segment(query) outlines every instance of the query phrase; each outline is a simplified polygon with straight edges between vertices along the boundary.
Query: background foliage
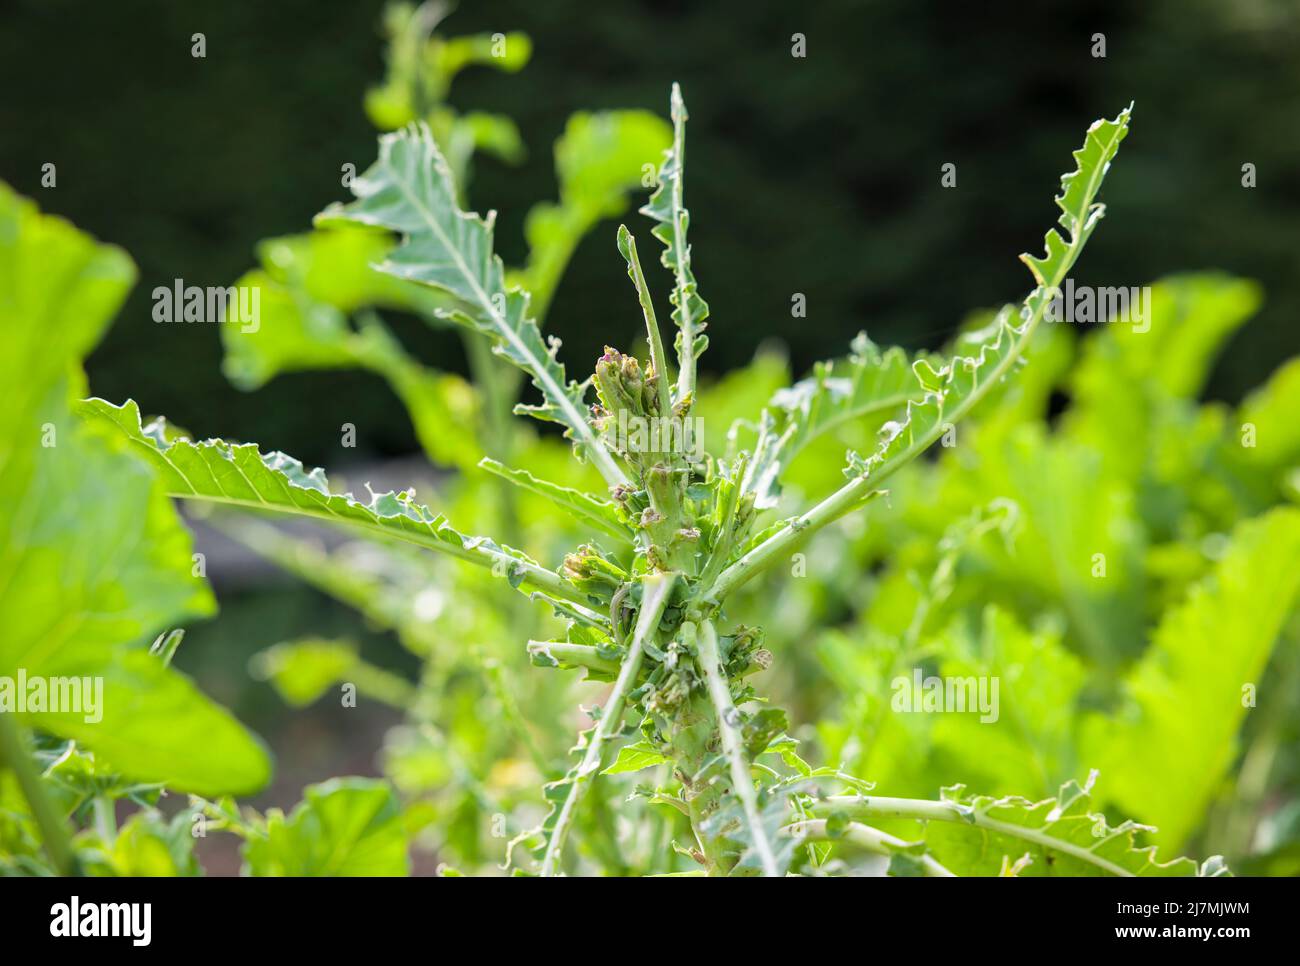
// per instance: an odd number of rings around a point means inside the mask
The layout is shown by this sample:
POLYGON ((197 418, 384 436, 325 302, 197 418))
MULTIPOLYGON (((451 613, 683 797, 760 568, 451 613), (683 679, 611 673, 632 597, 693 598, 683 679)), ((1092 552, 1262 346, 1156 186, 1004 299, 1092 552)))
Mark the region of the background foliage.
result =
MULTIPOLYGON (((970 308, 997 304, 1021 279, 1002 253, 1023 250, 1040 232, 1041 198, 1059 175, 1059 145, 1076 137, 1077 119, 1103 116, 1135 100, 1145 125, 1109 186, 1111 204, 1126 211, 1095 243, 1077 281, 1140 284, 1169 272, 1216 267, 1261 281, 1268 296, 1258 321, 1235 340, 1211 379, 1211 395, 1236 399, 1300 346, 1292 320, 1300 314, 1291 229, 1300 214, 1300 179, 1289 160, 1299 139, 1300 19, 1288 0, 1052 3, 1052 16, 1024 17, 1017 4, 950 4, 901 0, 788 7, 730 0, 706 3, 463 3, 452 21, 456 33, 520 30, 531 35, 535 52, 523 75, 471 71, 456 84, 456 104, 514 117, 529 155, 519 167, 485 159, 475 170, 474 203, 501 211, 500 240, 508 263, 521 259, 523 213, 554 190, 549 146, 576 109, 661 108, 666 83, 678 80, 691 98, 695 242, 712 280, 715 347, 704 363, 713 374, 748 361, 755 341, 768 337, 787 347, 796 373, 840 351, 861 327, 881 344, 936 347, 970 308), (792 326, 790 295, 809 296, 809 324, 792 326), (789 39, 796 30, 809 36, 809 57, 791 59, 789 39), (939 188, 939 166, 957 163, 959 189, 939 188), (1240 188, 1240 165, 1257 164, 1259 188, 1240 188), (1097 30, 1109 38, 1105 61, 1088 54, 1097 30)), ((357 424, 360 455, 409 454, 416 439, 366 374, 297 375, 249 398, 222 379, 216 334, 147 326, 149 290, 180 275, 194 284, 228 284, 245 269, 257 240, 298 231, 337 188, 341 163, 364 164, 374 148, 360 95, 383 74, 382 2, 178 5, 144 0, 109 7, 66 0, 10 0, 0 41, 0 174, 21 193, 37 198, 41 163, 58 162, 61 179, 47 206, 131 252, 142 272, 119 324, 89 363, 106 398, 135 397, 200 434, 225 434, 285 445, 310 464, 338 459, 336 425, 357 424), (208 59, 191 59, 189 37, 201 29, 208 36, 208 59), (157 359, 188 360, 183 389, 157 359)), ((552 325, 574 364, 596 358, 607 305, 629 326, 636 318, 606 234, 588 237, 558 295, 552 325)), ((422 356, 444 368, 463 368, 456 343, 410 327, 422 356)))

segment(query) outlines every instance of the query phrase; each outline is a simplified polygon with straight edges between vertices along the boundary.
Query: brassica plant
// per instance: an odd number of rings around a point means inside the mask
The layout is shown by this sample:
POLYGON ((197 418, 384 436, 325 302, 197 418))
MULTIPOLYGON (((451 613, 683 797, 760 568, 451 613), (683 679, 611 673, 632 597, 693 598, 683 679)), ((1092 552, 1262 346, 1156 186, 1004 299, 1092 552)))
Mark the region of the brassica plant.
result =
MULTIPOLYGON (((442 41, 416 10, 394 8, 389 81, 366 102, 383 133, 376 161, 350 184, 353 199, 322 210, 311 233, 265 242, 261 266, 239 282, 260 289, 266 313, 258 332, 225 329, 228 374, 247 389, 291 369, 358 367, 380 374, 403 401, 430 460, 459 474, 440 491, 500 530, 470 533, 411 489, 354 496, 282 452, 189 435, 127 403, 88 398, 80 366, 131 284, 130 260, 5 191, 0 197, 0 319, 12 350, 2 358, 14 401, 0 417, 0 499, 8 533, 0 583, 0 674, 103 676, 104 720, 38 711, 0 717, 4 757, 0 858, 6 871, 197 872, 190 837, 195 823, 240 835, 251 874, 405 873, 414 832, 467 871, 732 875, 836 874, 875 860, 897 875, 1225 875, 1224 860, 1170 858, 1203 823, 1232 762, 1247 707, 1239 693, 1262 672, 1300 594, 1296 575, 1269 565, 1268 550, 1300 551, 1300 513, 1274 505, 1290 495, 1297 444, 1283 417, 1297 384, 1292 366, 1242 408, 1268 446, 1236 447, 1234 421, 1191 403, 1216 345, 1247 316, 1252 292, 1217 276, 1176 279, 1159 285, 1153 332, 1097 335, 1076 371, 1072 408, 1049 431, 1046 402, 1075 351, 1049 314, 1104 210, 1097 196, 1129 127, 1130 110, 1091 124, 1055 199, 1060 214, 1041 255, 1021 255, 1034 285, 1025 299, 966 326, 948 355, 880 348, 861 335, 847 356, 786 387, 763 356, 736 381, 712 389, 699 379, 710 311, 695 277, 685 196, 687 109, 674 85, 668 125, 639 111, 576 116, 556 149, 561 199, 530 214, 528 264, 510 271, 494 251, 494 217, 467 210, 468 169, 475 146, 517 156, 517 136, 507 119, 457 115, 444 100, 453 73, 482 54, 485 38, 442 41), (348 643, 310 638, 273 647, 259 662, 289 700, 307 704, 343 680, 408 713, 385 753, 388 782, 345 778, 312 787, 294 811, 260 814, 235 802, 266 783, 271 763, 260 743, 170 666, 182 624, 215 608, 171 499, 206 506, 213 523, 395 633, 427 663, 417 685, 365 662, 348 643), (624 206, 648 151, 665 149, 644 208, 671 284, 665 326, 632 231, 621 225, 614 240, 644 324, 645 355, 608 346, 586 380, 573 379, 540 325, 578 240, 624 206), (1002 681, 1002 724, 953 715, 936 724, 889 713, 892 681, 932 668, 1002 681), (427 367, 407 352, 378 313, 395 308, 462 332, 474 382, 427 367), (1145 432, 1172 441, 1154 455, 1108 440, 1116 406, 1139 407, 1145 432), (341 550, 290 538, 264 520, 279 515, 310 518, 350 536, 341 550), (572 747, 569 671, 598 686, 572 747), (540 788, 483 780, 497 762, 523 759, 540 788), (795 585, 814 553, 846 564, 815 581, 817 601, 795 585), (796 680, 814 655, 839 697, 828 703, 796 680), (1161 586, 1163 614, 1145 615, 1133 587, 1140 578, 1161 586), (821 713, 810 728, 768 698, 773 690, 821 713), (190 794, 188 809, 166 819, 156 807, 166 788, 190 794), (513 413, 552 424, 540 433, 509 422, 523 379, 531 388, 513 413), (483 830, 495 812, 509 820, 496 853, 483 830), (111 803, 122 798, 143 806, 119 829, 111 803), (1234 530, 1211 554, 1186 546, 1234 530), (756 610, 779 624, 776 632, 740 620, 756 610), (887 562, 864 602, 861 574, 887 562), (827 454, 855 442, 829 477, 827 454), (1107 454, 1104 469, 1087 461, 1084 443, 1107 454)), ((1229 810, 1220 841, 1239 849, 1241 816, 1229 810)))

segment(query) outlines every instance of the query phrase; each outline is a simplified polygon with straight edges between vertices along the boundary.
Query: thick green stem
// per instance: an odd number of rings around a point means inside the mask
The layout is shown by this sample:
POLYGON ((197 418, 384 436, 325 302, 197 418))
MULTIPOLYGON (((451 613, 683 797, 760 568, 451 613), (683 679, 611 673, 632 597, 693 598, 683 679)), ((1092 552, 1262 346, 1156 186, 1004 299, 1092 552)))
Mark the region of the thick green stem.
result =
POLYGON ((40 775, 26 749, 26 736, 13 713, 0 712, 0 759, 14 772, 17 782, 40 832, 45 851, 57 873, 65 876, 77 874, 77 864, 65 822, 45 793, 40 775))
POLYGON ((728 683, 721 665, 715 628, 710 620, 700 624, 698 637, 694 633, 694 626, 688 623, 682 625, 682 637, 687 640, 695 636, 699 662, 717 718, 717 725, 731 772, 733 788, 742 803, 752 844, 758 856, 765 876, 779 876, 774 853, 760 814, 749 762, 746 755, 739 726, 740 714, 732 700, 728 683))
POLYGON ((748 460, 747 454, 741 453, 735 464, 732 475, 733 483, 725 501, 715 519, 714 524, 719 534, 705 566, 699 577, 698 586, 709 587, 718 576, 731 553, 737 540, 747 532, 747 526, 739 526, 735 518, 742 491, 742 485, 748 460))
POLYGON ((655 634, 672 590, 676 575, 650 575, 644 579, 642 603, 636 627, 618 676, 606 702, 556 821, 544 857, 541 875, 545 877, 557 875, 564 845, 577 807, 592 777, 602 766, 606 741, 616 735, 621 729, 627 694, 634 686, 642 663, 645 641, 655 634))
MULTIPOLYGON (((491 438, 493 448, 492 455, 507 465, 512 461, 512 407, 513 381, 509 389, 505 384, 506 374, 492 354, 485 340, 473 333, 466 333, 463 339, 474 382, 483 393, 486 412, 486 429, 491 438)), ((517 496, 510 482, 501 479, 497 486, 502 518, 502 538, 507 542, 517 542, 519 530, 517 508, 517 496)))
POLYGON ((721 572, 711 586, 702 589, 696 596, 701 601, 722 601, 732 591, 773 562, 777 557, 808 536, 861 506, 873 492, 877 480, 859 477, 808 511, 792 520, 781 530, 751 550, 721 572))
POLYGON ((597 646, 574 643, 530 640, 527 645, 527 651, 536 663, 566 668, 575 667, 587 668, 603 674, 613 674, 619 670, 619 664, 613 659, 603 656, 597 646))
MULTIPOLYGON (((853 822, 832 836, 828 830, 826 820, 805 820, 788 825, 784 831, 804 841, 846 842, 878 855, 891 856, 898 850, 906 847, 908 843, 873 827, 853 822)), ((954 877, 956 875, 928 854, 919 859, 927 877, 954 877)))
POLYGON ((107 845, 111 845, 117 836, 117 825, 114 804, 111 798, 105 795, 98 795, 93 799, 92 806, 95 828, 101 840, 107 845))

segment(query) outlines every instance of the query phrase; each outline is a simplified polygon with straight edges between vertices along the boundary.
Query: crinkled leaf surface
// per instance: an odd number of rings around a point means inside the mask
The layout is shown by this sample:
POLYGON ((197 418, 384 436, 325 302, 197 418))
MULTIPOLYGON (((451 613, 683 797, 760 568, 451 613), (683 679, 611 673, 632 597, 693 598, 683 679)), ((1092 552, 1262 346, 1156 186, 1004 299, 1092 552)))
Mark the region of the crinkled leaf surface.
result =
POLYGON ((678 329, 676 344, 681 370, 678 398, 694 383, 697 357, 707 348, 708 338, 704 333, 710 308, 700 295, 691 262, 691 251, 687 240, 689 213, 684 205, 685 143, 685 123, 688 117, 679 86, 673 84, 670 107, 673 124, 673 145, 667 150, 658 174, 658 187, 641 212, 656 222, 653 233, 665 246, 661 263, 673 274, 674 286, 670 298, 673 305, 672 317, 678 329))
POLYGON ((1087 762, 1104 770, 1107 798, 1160 829, 1156 841, 1178 847, 1196 828, 1236 755, 1238 730, 1248 711, 1250 691, 1263 687, 1263 674, 1277 637, 1300 597, 1300 511, 1283 506, 1238 526, 1228 550, 1208 578, 1193 587, 1185 602, 1169 610, 1156 628, 1148 651, 1126 678, 1128 704, 1113 718, 1096 717, 1086 722, 1083 746, 1087 762))

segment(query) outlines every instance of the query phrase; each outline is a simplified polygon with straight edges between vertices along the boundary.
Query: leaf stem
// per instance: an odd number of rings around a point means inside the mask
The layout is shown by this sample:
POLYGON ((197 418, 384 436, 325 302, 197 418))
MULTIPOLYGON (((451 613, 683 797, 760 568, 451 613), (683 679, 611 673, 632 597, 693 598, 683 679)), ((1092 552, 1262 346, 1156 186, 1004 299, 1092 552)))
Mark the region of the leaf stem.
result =
POLYGON ((41 777, 26 749, 26 735, 13 713, 0 712, 0 759, 7 763, 12 770, 40 831, 44 848, 57 873, 66 876, 77 874, 78 866, 65 823, 46 794, 41 782, 41 777))
POLYGON ((1004 377, 1019 358, 1040 322, 1049 300, 1046 294, 1059 285, 1073 260, 1066 259, 1050 286, 1038 286, 1028 298, 1035 306, 1028 319, 1019 329, 1007 327, 1015 339, 1014 344, 998 362, 990 374, 969 393, 959 399, 956 407, 942 419, 936 419, 927 431, 872 472, 855 478, 807 512, 795 518, 785 527, 754 548, 722 572, 707 593, 698 595, 699 599, 720 600, 770 563, 774 557, 796 542, 865 504, 873 490, 899 469, 920 455, 942 436, 947 426, 959 421, 1004 377))
POLYGON ((967 825, 1022 840, 1072 857, 1119 877, 1132 877, 1134 873, 1099 856, 1089 849, 1049 835, 1039 830, 992 818, 976 809, 950 802, 871 796, 831 796, 813 803, 814 814, 840 812, 855 817, 882 817, 923 821, 939 821, 967 825))
POLYGON ((653 303, 638 256, 635 239, 625 225, 620 225, 617 236, 619 249, 628 264, 628 272, 636 288, 645 321, 652 362, 655 370, 660 413, 661 418, 669 418, 672 414, 672 396, 669 387, 670 379, 668 365, 653 303))
POLYGON ((550 658, 559 667, 582 667, 604 674, 612 674, 617 672, 621 666, 615 660, 601 656, 600 649, 596 646, 576 643, 530 640, 527 645, 529 656, 550 658))
POLYGON ((730 766, 733 786, 743 805, 752 843, 759 857, 765 876, 774 877, 779 875, 776 859, 759 811, 749 762, 746 757, 739 727, 740 715, 733 702, 728 682, 722 669, 717 643, 716 631, 712 622, 705 619, 699 626, 699 634, 695 636, 693 624, 682 624, 683 638, 694 637, 697 645, 698 659, 716 714, 721 741, 730 766))
POLYGON ((634 633, 616 680, 611 690, 556 821, 544 855, 541 876, 550 877, 557 873, 564 846, 576 809, 593 775, 599 771, 602 764, 606 741, 621 729, 627 694, 633 687, 642 662, 645 641, 656 633, 675 580, 675 574, 648 575, 644 580, 642 603, 634 633))
MULTIPOLYGON (((884 856, 892 856, 898 850, 906 847, 908 843, 879 829, 856 822, 849 823, 839 834, 830 835, 824 818, 797 822, 785 827, 784 831, 804 841, 848 842, 872 853, 884 856)), ((927 877, 955 877, 955 874, 929 855, 921 856, 920 862, 927 877)))
POLYGON ((720 573, 710 586, 702 588, 696 595, 696 599, 702 601, 721 601, 732 591, 767 566, 780 554, 799 541, 857 509, 872 496, 876 479, 869 482, 866 477, 859 477, 804 513, 794 518, 782 529, 752 549, 720 573))
POLYGON ((96 831, 106 847, 111 846, 117 835, 117 827, 114 803, 107 795, 96 795, 92 802, 92 810, 96 831))
POLYGON ((674 269, 674 276, 681 329, 681 344, 679 359, 681 367, 677 388, 677 398, 682 401, 694 392, 696 383, 695 333, 690 304, 687 272, 689 253, 683 241, 685 212, 684 207, 684 126, 687 116, 679 85, 674 82, 671 97, 670 108, 674 129, 673 153, 676 165, 676 176, 673 180, 671 202, 672 233, 679 252, 674 269))
POLYGON ((943 397, 938 400, 942 417, 933 421, 927 430, 869 472, 855 478, 811 510, 797 518, 724 571, 712 587, 697 595, 697 599, 717 601, 772 561, 773 557, 810 531, 825 526, 862 505, 864 496, 904 465, 920 455, 942 436, 948 426, 957 423, 1006 375, 1021 356, 1051 302, 1105 211, 1103 205, 1092 202, 1127 126, 1128 111, 1121 113, 1118 132, 1110 143, 1102 143, 1093 132, 1101 121, 1089 128, 1083 148, 1075 155, 1083 166, 1082 154, 1094 139, 1101 147, 1102 161, 1091 166, 1079 197, 1077 212, 1065 207, 1071 189, 1065 183, 1082 171, 1082 167, 1062 179, 1062 192, 1056 200, 1063 213, 1060 223, 1071 234, 1068 243, 1053 229, 1047 233, 1047 261, 1024 254, 1020 257, 1039 283, 1025 299, 1021 312, 1023 324, 1016 328, 1006 318, 1009 308, 1000 315, 999 339, 1007 332, 1014 341, 987 377, 980 380, 948 413, 942 409, 943 397), (1042 277, 1042 266, 1054 264, 1050 279, 1042 277))

